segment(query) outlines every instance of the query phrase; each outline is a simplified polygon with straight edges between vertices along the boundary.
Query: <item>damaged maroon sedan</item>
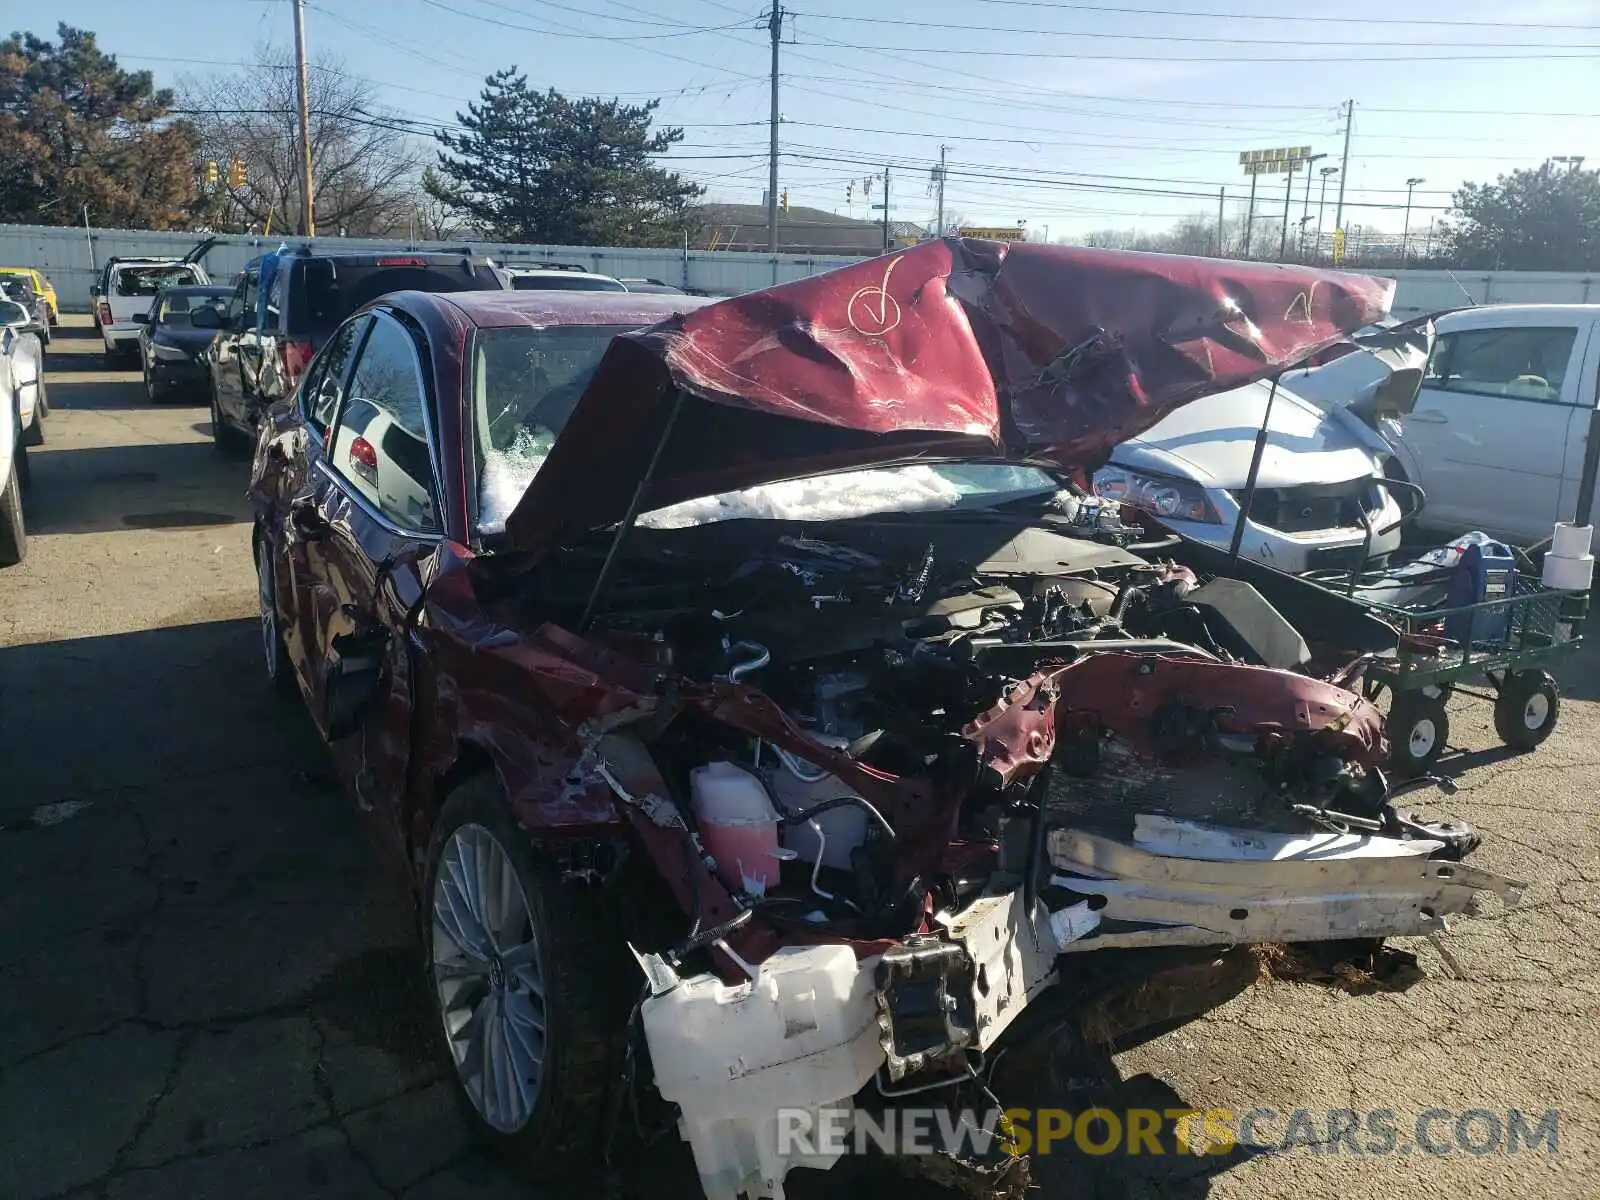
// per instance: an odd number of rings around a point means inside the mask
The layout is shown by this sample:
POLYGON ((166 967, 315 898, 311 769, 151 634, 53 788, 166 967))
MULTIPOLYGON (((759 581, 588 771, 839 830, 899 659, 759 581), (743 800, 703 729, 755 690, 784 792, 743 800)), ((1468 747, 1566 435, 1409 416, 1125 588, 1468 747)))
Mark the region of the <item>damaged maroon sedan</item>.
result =
MULTIPOLYGON (((1014 1101, 993 1061, 1007 1045, 1081 1039, 1091 1010, 1123 1033, 1164 1029, 1220 1000, 1231 949, 1276 943, 1372 954, 1385 937, 1436 933, 1482 889, 1513 897, 1515 884, 1462 864, 1477 837, 1459 821, 1429 826, 1397 808, 1385 777, 1382 716, 1356 693, 1282 666, 1300 635, 1247 583, 1199 579, 1078 487, 1109 449, 1185 402, 1278 372, 1385 314, 1392 283, 1307 269, 948 239, 730 301, 604 294, 393 294, 345 323, 258 444, 252 491, 267 667, 300 687, 355 798, 407 866, 427 933, 428 987, 464 1104, 481 1133, 543 1176, 584 1168, 653 1102, 688 1142, 707 1197, 782 1197, 792 1167, 829 1168, 840 1150, 788 1145, 778 1128, 799 1113, 1014 1101)), ((962 1164, 1016 1182, 1015 1161, 962 1164)))

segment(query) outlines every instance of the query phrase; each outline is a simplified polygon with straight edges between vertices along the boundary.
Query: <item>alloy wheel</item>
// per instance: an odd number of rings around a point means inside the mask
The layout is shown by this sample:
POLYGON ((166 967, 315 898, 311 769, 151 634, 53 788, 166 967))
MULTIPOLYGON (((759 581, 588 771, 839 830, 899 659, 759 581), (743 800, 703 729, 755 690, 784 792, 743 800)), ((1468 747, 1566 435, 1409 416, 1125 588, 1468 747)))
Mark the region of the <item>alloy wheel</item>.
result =
POLYGON ((495 1131, 510 1134, 522 1129, 532 1116, 546 1059, 546 1000, 530 906, 522 883, 508 853, 489 828, 469 822, 453 830, 440 854, 432 896, 431 947, 432 971, 445 1037, 463 1089, 480 1116, 495 1131))

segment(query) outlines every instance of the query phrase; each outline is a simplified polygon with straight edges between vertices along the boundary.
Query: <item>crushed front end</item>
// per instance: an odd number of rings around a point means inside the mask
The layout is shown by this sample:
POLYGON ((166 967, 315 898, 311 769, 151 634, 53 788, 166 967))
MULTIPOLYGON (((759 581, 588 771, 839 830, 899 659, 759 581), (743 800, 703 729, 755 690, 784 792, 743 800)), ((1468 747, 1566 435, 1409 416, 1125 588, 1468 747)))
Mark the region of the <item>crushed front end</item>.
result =
MULTIPOLYGON (((691 923, 678 943, 641 955, 650 987, 639 1014, 656 1088, 676 1108, 709 1198, 780 1197, 790 1168, 831 1166, 836 1155, 782 1151, 784 1122, 955 1096, 990 1084, 989 1065, 1028 1008, 1052 991, 1074 997, 1022 1036, 1080 1038, 1108 956, 1126 997, 1190 954, 1263 944, 1375 949, 1385 937, 1435 934, 1485 890, 1514 901, 1517 884, 1463 864, 1478 836, 1458 820, 1429 825, 1398 805, 1379 766, 1387 752, 1380 713, 1358 695, 1310 676, 1260 665, 1281 633, 1265 600, 1234 587, 1220 604, 1184 569, 1088 536, 1064 515, 988 540, 984 556, 956 557, 963 531, 937 519, 839 522, 824 538, 749 525, 639 543, 596 638, 616 646, 649 644, 664 663, 659 704, 597 724, 576 777, 603 782, 691 923)), ((1174 1019, 1166 999, 1146 1013, 1123 1003, 1117 1019, 1125 1033, 1174 1019)))

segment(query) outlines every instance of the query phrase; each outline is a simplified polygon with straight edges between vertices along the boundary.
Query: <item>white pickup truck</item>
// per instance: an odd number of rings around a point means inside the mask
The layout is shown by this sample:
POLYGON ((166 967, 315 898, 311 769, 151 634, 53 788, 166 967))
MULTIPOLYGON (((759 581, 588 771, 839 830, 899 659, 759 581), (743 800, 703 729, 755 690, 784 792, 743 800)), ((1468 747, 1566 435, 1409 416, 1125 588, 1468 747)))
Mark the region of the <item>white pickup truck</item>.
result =
MULTIPOLYGON (((138 355, 140 334, 144 326, 134 320, 136 315, 148 313, 155 297, 163 287, 209 284, 212 280, 198 261, 197 252, 183 258, 110 258, 103 268, 99 281, 92 289, 95 319, 102 338, 107 366, 131 360, 138 355)), ((198 255, 211 248, 212 239, 201 244, 198 255)))
POLYGON ((1548 537, 1555 522, 1573 520, 1592 418, 1600 398, 1600 305, 1521 304, 1462 309, 1436 318, 1437 338, 1414 403, 1387 432, 1409 479, 1423 487, 1428 499, 1419 523, 1456 533, 1466 529, 1481 530, 1510 543, 1529 544, 1548 537))

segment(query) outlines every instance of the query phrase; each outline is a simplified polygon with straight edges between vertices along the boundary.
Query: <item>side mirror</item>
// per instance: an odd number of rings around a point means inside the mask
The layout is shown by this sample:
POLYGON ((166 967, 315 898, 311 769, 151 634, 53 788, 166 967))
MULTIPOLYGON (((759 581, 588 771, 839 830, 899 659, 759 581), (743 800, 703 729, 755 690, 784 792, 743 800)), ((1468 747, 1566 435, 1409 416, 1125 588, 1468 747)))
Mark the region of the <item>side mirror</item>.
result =
POLYGON ((135 313, 131 319, 134 323, 148 326, 151 322, 149 313, 135 313))

